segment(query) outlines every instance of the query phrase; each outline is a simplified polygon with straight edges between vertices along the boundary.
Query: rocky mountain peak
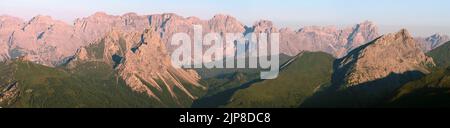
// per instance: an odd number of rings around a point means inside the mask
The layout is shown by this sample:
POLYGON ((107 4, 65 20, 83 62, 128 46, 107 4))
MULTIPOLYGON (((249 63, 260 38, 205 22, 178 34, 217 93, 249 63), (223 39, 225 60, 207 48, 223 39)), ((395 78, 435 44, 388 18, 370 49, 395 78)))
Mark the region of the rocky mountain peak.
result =
POLYGON ((383 45, 396 45, 401 43, 405 43, 411 45, 415 45, 410 43, 414 43, 414 40, 411 34, 405 29, 401 29, 399 32, 395 33, 391 33, 383 36, 375 42, 373 43, 379 43, 383 45))
POLYGON ((394 35, 396 35, 396 39, 397 38, 412 39, 413 38, 409 31, 406 29, 402 29, 394 35))
POLYGON ((0 18, 0 61, 4 61, 10 58, 10 51, 9 53, 10 46, 9 46, 12 40, 10 38, 14 31, 18 30, 22 27, 23 23, 22 19, 16 17, 4 15, 1 15, 0 18))
POLYGON ((373 22, 369 21, 364 21, 364 22, 357 24, 353 27, 351 31, 347 31, 350 32, 351 32, 348 38, 347 37, 347 42, 348 42, 345 47, 350 50, 347 51, 349 51, 370 41, 371 41, 379 36, 378 29, 378 28, 373 22))
POLYGON ((245 26, 241 23, 235 18, 229 15, 219 14, 218 14, 208 21, 208 25, 212 32, 230 32, 241 33, 245 31, 244 27, 245 26))
POLYGON ((430 51, 442 45, 448 41, 450 41, 450 37, 447 35, 439 33, 435 34, 434 34, 428 37, 419 37, 415 38, 415 39, 420 46, 423 51, 426 52, 430 51))
POLYGON ((108 13, 102 12, 96 12, 91 16, 94 17, 106 17, 111 15, 106 14, 108 13))
POLYGON ((273 27, 273 22, 268 20, 259 20, 261 21, 257 21, 255 24, 255 26, 260 26, 273 27))
POLYGON ((379 36, 378 32, 378 28, 376 24, 374 22, 370 21, 365 21, 363 22, 358 24, 353 28, 360 30, 358 31, 362 33, 362 34, 368 38, 375 38, 379 36))
POLYGON ((336 26, 306 26, 302 28, 297 31, 293 31, 289 29, 284 29, 280 30, 280 51, 285 54, 290 55, 295 55, 301 51, 321 51, 329 53, 339 58, 344 56, 350 51, 378 37, 378 28, 373 22, 369 21, 364 21, 364 22, 357 24, 353 26, 343 28, 339 28, 336 26))
POLYGON ((364 21, 358 24, 359 26, 363 26, 369 28, 373 28, 373 29, 377 28, 376 24, 374 22, 367 20, 365 21, 364 21))
POLYGON ((434 39, 441 39, 448 38, 448 36, 440 33, 435 33, 437 34, 434 34, 426 39, 431 39, 429 40, 434 39))
POLYGON ((237 19, 233 17, 233 16, 225 14, 217 14, 213 16, 212 20, 235 20, 237 19))
POLYGON ((450 40, 450 37, 447 35, 442 34, 438 33, 436 34, 435 34, 431 36, 426 38, 425 40, 432 43, 432 45, 436 47, 442 43, 442 42, 446 42, 450 40))
POLYGON ((393 74, 397 74, 399 75, 410 72, 420 72, 424 74, 428 73, 428 67, 434 65, 432 58, 426 56, 416 44, 410 33, 405 29, 403 29, 398 32, 385 35, 369 43, 359 47, 350 52, 348 55, 338 60, 337 71, 337 75, 343 76, 343 81, 346 86, 353 86, 381 79, 393 74))
POLYGON ((28 23, 21 29, 24 31, 26 31, 28 29, 34 29, 31 31, 38 29, 41 31, 42 31, 47 28, 51 26, 50 25, 54 24, 55 21, 49 16, 38 15, 38 16, 33 17, 32 19, 28 21, 28 23))
POLYGON ((111 31, 107 32, 105 37, 99 42, 80 49, 75 56, 75 60, 69 63, 71 67, 75 66, 79 63, 90 61, 101 61, 111 65, 114 69, 118 70, 118 72, 130 88, 137 92, 143 93, 158 100, 162 100, 159 94, 164 93, 170 94, 175 99, 184 98, 188 98, 191 100, 196 99, 196 95, 189 91, 191 85, 195 88, 206 89, 198 82, 200 78, 198 74, 193 70, 177 69, 172 66, 169 55, 164 44, 161 40, 158 33, 150 29, 146 29, 143 31, 136 31, 132 32, 119 29, 112 29, 111 31), (174 91, 176 90, 181 92, 174 91))
POLYGON ((272 21, 265 20, 261 20, 257 22, 253 25, 253 32, 259 33, 260 32, 269 33, 273 32, 277 32, 278 31, 276 27, 274 27, 274 25, 272 21))
POLYGON ((210 20, 211 21, 220 21, 234 23, 240 23, 236 18, 230 15, 226 14, 217 14, 213 16, 210 20))

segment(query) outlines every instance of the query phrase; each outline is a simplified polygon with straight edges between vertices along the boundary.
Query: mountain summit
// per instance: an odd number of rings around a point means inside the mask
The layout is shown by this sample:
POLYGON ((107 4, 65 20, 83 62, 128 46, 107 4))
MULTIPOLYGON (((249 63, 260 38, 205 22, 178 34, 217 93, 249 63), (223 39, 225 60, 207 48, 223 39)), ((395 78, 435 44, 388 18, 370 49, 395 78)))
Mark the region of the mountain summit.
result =
POLYGON ((301 29, 297 31, 293 31, 289 29, 282 29, 280 32, 280 51, 285 54, 291 55, 295 55, 302 51, 321 51, 329 53, 337 57, 341 57, 347 54, 351 50, 371 41, 379 36, 378 27, 374 23, 369 21, 366 21, 361 23, 357 24, 352 27, 347 27, 343 29, 339 29, 335 26, 327 26, 323 27, 317 26, 308 26, 301 29))
POLYGON ((205 90, 206 88, 199 84, 200 77, 195 71, 191 70, 177 69, 172 67, 169 54, 167 53, 165 45, 161 40, 159 36, 156 32, 147 29, 142 32, 124 32, 120 30, 114 29, 107 33, 106 36, 97 43, 89 45, 78 50, 77 54, 68 63, 69 68, 75 68, 86 63, 93 62, 103 62, 109 64, 112 68, 108 70, 117 70, 118 73, 128 86, 134 91, 146 94, 151 97, 163 103, 167 103, 167 100, 174 101, 181 106, 182 105, 181 101, 191 101, 198 98, 192 91, 196 89, 199 90, 205 90), (164 95, 168 95, 168 97, 164 97, 164 95))
POLYGON ((393 74, 403 74, 408 72, 417 71, 423 73, 428 73, 427 67, 435 65, 432 58, 428 57, 423 53, 410 34, 406 29, 402 29, 400 32, 384 35, 377 39, 352 51, 346 56, 338 60, 336 64, 337 69, 336 73, 343 76, 344 84, 349 87, 381 79, 393 74))
POLYGON ((427 52, 432 50, 442 45, 448 41, 450 41, 450 37, 447 35, 441 34, 437 33, 439 34, 434 34, 430 36, 425 38, 421 37, 417 38, 416 39, 418 43, 422 49, 423 51, 427 52))

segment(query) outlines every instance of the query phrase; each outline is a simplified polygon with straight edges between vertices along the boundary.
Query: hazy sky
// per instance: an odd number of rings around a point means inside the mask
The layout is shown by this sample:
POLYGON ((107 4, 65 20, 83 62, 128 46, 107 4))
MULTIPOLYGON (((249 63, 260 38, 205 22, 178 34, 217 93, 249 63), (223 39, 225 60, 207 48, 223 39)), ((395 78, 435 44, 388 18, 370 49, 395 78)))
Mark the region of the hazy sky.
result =
POLYGON ((352 25, 367 20, 374 21, 380 28, 382 32, 393 32, 403 28, 408 28, 414 35, 426 36, 436 33, 450 34, 450 0, 157 0, 55 0, 0 0, 0 15, 4 14, 21 17, 27 19, 39 14, 44 15, 49 15, 57 19, 72 22, 75 18, 88 16, 98 11, 102 11, 110 14, 119 15, 129 12, 135 12, 139 14, 151 14, 167 12, 172 12, 184 16, 195 16, 205 19, 209 19, 215 14, 219 13, 232 15, 247 25, 252 25, 256 20, 265 19, 273 21, 279 27, 292 27, 296 29, 303 26, 314 25, 352 25))

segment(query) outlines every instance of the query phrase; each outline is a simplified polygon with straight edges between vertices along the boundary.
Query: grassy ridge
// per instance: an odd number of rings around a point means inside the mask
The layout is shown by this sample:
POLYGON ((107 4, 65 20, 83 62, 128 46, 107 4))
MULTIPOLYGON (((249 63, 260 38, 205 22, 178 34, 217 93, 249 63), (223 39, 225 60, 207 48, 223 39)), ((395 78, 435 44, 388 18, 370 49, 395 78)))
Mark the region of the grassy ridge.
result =
MULTIPOLYGON (((205 95, 204 95, 199 99, 195 101, 192 107, 199 107, 203 108, 205 107, 209 108, 214 107, 219 107, 225 105, 234 93, 236 91, 244 87, 248 83, 259 79, 262 69, 258 68, 252 69, 254 68, 214 68, 210 69, 207 68, 197 69, 196 70, 202 78, 201 84, 208 86, 208 89, 205 95)), ((293 57, 283 54, 279 54, 279 60, 280 64, 287 61, 293 57)), ((248 67, 248 63, 249 57, 246 57, 244 61, 246 61, 246 67, 248 67)), ((239 60, 235 59, 235 63, 239 60)), ((224 61, 220 62, 224 64, 224 61)))
MULTIPOLYGON (((124 81, 120 79, 108 64, 97 62, 93 62, 85 63, 70 71, 70 72, 63 69, 53 68, 47 67, 29 62, 19 61, 15 61, 10 64, 4 64, 0 66, 14 70, 9 80, 18 80, 19 95, 14 103, 4 107, 39 107, 37 108, 46 107, 158 107, 159 103, 146 95, 133 92, 129 87, 125 85, 124 81)), ((11 72, 6 72, 5 70, 1 70, 0 75, 11 75, 11 72)))
POLYGON ((233 96, 227 107, 298 107, 306 98, 310 96, 323 85, 328 85, 331 79, 332 70, 332 66, 334 58, 328 54, 320 52, 306 52, 293 62, 284 70, 279 74, 278 78, 271 80, 266 80, 253 84, 247 88, 237 91, 233 96))
POLYGON ((418 80, 412 81, 406 84, 401 88, 397 92, 395 96, 393 96, 386 106, 397 107, 450 107, 450 68, 438 70, 418 80))
POLYGON ((448 42, 438 47, 427 53, 428 56, 432 57, 435 63, 438 68, 445 68, 450 66, 450 42, 448 42))

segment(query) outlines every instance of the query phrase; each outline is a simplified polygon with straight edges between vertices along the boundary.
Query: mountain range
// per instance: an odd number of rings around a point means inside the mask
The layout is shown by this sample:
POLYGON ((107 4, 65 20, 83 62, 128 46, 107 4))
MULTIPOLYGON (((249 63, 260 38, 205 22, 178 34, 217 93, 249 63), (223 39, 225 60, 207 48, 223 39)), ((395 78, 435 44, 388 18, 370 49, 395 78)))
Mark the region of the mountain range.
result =
MULTIPOLYGON (((28 21, 23 21, 22 19, 10 16, 0 16, 0 46, 2 49, 0 52, 0 60, 15 58, 20 56, 24 56, 31 61, 48 66, 57 66, 63 63, 81 47, 98 42, 103 37, 112 29, 118 29, 125 32, 142 31, 145 29, 150 29, 158 33, 163 43, 165 43, 169 53, 172 53, 176 47, 170 45, 169 39, 175 33, 184 32, 193 37, 193 25, 201 25, 204 33, 214 32, 219 33, 240 33, 245 34, 251 32, 276 32, 280 33, 280 52, 284 54, 293 56, 297 54, 301 51, 321 51, 329 53, 337 57, 341 57, 347 54, 351 50, 374 39, 380 35, 377 27, 373 22, 367 21, 348 27, 341 29, 335 26, 307 26, 295 31, 290 28, 276 28, 271 21, 263 20, 256 22, 251 26, 244 25, 235 18, 228 15, 219 14, 208 20, 204 20, 194 17, 184 17, 171 13, 148 15, 138 15, 134 13, 128 13, 120 16, 110 15, 102 12, 98 12, 88 17, 76 19, 72 25, 59 20, 55 20, 48 16, 39 15, 28 21)), ((425 52, 437 47, 450 39, 445 35, 436 34, 429 37, 423 38, 418 37, 417 39, 425 52)))
MULTIPOLYGON (((425 92, 432 93, 448 86, 447 73, 449 51, 448 46, 449 37, 442 34, 436 34, 429 37, 414 37, 405 29, 395 33, 381 35, 373 22, 367 21, 349 27, 339 28, 335 26, 309 26, 296 30, 289 28, 276 28, 271 21, 263 20, 257 21, 251 26, 246 26, 232 16, 219 14, 208 20, 202 20, 196 17, 184 17, 171 13, 148 15, 140 15, 129 13, 119 16, 98 12, 88 17, 77 19, 71 24, 40 15, 27 21, 11 16, 0 16, 0 107, 363 107, 403 105, 423 97, 425 93, 415 93, 425 88, 434 88, 425 92), (258 77, 259 69, 252 70, 238 69, 198 69, 179 69, 171 66, 170 55, 177 47, 170 45, 171 35, 182 32, 194 37, 194 25, 201 25, 203 33, 213 32, 222 34, 227 33, 280 33, 280 76, 272 80, 263 80, 258 77)), ((444 97, 448 94, 443 92, 439 97, 444 97)))
POLYGON ((381 36, 376 39, 353 50, 345 56, 341 58, 335 58, 329 54, 321 52, 308 52, 302 53, 294 57, 294 61, 285 68, 281 70, 280 75, 277 79, 271 80, 266 80, 250 81, 246 87, 227 93, 233 93, 220 103, 214 103, 213 107, 247 107, 251 108, 260 107, 266 108, 281 107, 300 107, 305 108, 344 107, 344 108, 363 107, 448 107, 449 96, 448 89, 450 84, 448 80, 448 60, 450 42, 445 43, 439 47, 429 52, 425 53, 420 48, 420 46, 407 30, 400 30, 402 31, 381 36))

